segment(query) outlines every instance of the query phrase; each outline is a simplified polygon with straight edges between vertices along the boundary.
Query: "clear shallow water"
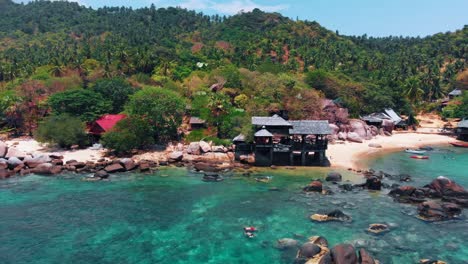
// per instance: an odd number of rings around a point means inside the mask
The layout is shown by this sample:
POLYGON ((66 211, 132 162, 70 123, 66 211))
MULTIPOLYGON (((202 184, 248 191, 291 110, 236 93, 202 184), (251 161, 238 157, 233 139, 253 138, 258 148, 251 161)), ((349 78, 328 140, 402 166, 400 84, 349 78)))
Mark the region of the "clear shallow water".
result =
MULTIPOLYGON (((280 251, 274 248, 276 240, 282 238, 295 238, 303 242, 310 236, 319 235, 326 237, 331 245, 348 242, 365 247, 383 263, 415 263, 421 258, 437 258, 453 263, 468 263, 468 246, 466 240, 468 233, 466 211, 462 220, 439 223, 425 223, 413 217, 416 207, 394 203, 385 193, 374 193, 365 191, 353 193, 339 193, 335 185, 329 185, 337 193, 329 197, 316 194, 306 195, 299 192, 311 179, 324 177, 329 169, 259 171, 259 175, 273 175, 273 180, 269 184, 255 182, 253 178, 232 175, 220 183, 202 183, 200 175, 190 173, 183 169, 166 169, 151 175, 128 174, 116 175, 106 182, 81 182, 78 176, 47 177, 33 176, 0 181, 0 263, 257 263, 292 263, 296 250, 280 251), (310 214, 335 207, 353 216, 353 223, 313 223, 308 218, 310 214), (368 225, 377 222, 386 222, 396 226, 392 231, 381 236, 374 236, 364 232, 368 225), (260 229, 256 238, 248 239, 243 236, 242 226, 253 225, 260 229), (281 191, 269 191, 270 187, 279 187, 281 191)), ((372 163, 377 167, 386 168, 388 163, 384 164, 379 159, 372 163)), ((345 178, 359 183, 360 178, 346 173, 345 178)), ((418 173, 417 181, 426 176, 418 173)), ((390 155, 391 160, 400 154, 390 155)))

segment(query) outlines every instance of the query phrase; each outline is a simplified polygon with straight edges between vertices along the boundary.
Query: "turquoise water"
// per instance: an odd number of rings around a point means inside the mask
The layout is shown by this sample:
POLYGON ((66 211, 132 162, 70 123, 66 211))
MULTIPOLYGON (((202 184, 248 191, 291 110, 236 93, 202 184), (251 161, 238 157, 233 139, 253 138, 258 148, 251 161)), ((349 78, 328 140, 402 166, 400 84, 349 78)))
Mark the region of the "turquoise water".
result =
MULTIPOLYGON (((0 181, 0 263, 223 263, 292 263, 295 255, 295 250, 281 251, 273 247, 279 238, 294 238, 304 243, 309 236, 318 235, 326 237, 331 245, 347 242, 366 248, 383 263, 415 263, 421 258, 437 258, 453 263, 468 263, 468 246, 466 240, 468 233, 466 212, 461 220, 438 223, 425 223, 415 218, 415 206, 396 204, 385 193, 363 191, 359 192, 340 193, 336 185, 327 184, 336 194, 329 196, 314 194, 306 195, 299 190, 313 178, 324 178, 329 169, 286 170, 258 171, 256 175, 273 175, 271 183, 259 183, 253 179, 233 174, 227 176, 225 181, 218 183, 201 182, 201 175, 192 173, 184 169, 164 169, 151 175, 131 174, 112 175, 110 181, 84 182, 76 175, 64 175, 60 177, 31 176, 0 181), (337 208, 354 217, 352 223, 313 223, 308 219, 309 215, 319 211, 337 208), (392 231, 380 236, 369 235, 364 231, 370 223, 389 222, 393 227, 392 231), (252 239, 244 238, 242 227, 252 225, 259 229, 258 235, 252 239), (271 191, 271 187, 278 187, 280 191, 271 191)), ((415 163, 407 163, 400 153, 390 155, 385 159, 378 158, 372 165, 379 168, 391 168, 400 163, 406 173, 414 174, 416 181, 424 182, 440 174, 451 176, 468 188, 463 178, 464 173, 450 174, 439 165, 440 170, 415 163)), ((467 152, 454 154, 456 160, 450 160, 451 168, 456 164, 467 172, 466 163, 461 165, 457 161, 467 159, 467 152)), ((346 181, 361 182, 361 177, 344 172, 346 181)))

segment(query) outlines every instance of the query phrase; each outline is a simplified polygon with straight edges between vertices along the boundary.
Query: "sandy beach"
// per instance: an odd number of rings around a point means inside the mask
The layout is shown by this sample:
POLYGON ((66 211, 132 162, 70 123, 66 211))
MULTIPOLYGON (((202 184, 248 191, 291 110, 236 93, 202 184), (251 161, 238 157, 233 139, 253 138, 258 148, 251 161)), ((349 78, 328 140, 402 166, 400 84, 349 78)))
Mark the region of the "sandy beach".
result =
POLYGON ((92 161, 96 161, 103 157, 104 151, 102 150, 97 150, 88 148, 86 149, 73 150, 53 149, 48 148, 46 144, 42 144, 31 138, 24 137, 5 141, 8 147, 13 147, 28 154, 38 154, 53 153, 57 153, 61 154, 64 158, 65 162, 69 160, 75 160, 81 162, 92 161))
MULTIPOLYGON (((443 145, 456 140, 449 136, 434 134, 402 133, 396 133, 391 136, 379 136, 371 140, 365 141, 361 143, 343 142, 335 144, 329 144, 327 152, 327 156, 331 163, 332 167, 341 168, 364 169, 361 161, 372 155, 379 155, 390 152, 402 150, 406 148, 415 148, 427 145, 443 145), (370 143, 382 145, 382 148, 377 148, 369 147, 370 143)), ((104 150, 98 150, 89 148, 78 150, 71 150, 49 149, 46 145, 42 144, 31 138, 21 138, 5 141, 9 147, 13 147, 26 153, 34 154, 49 153, 59 153, 64 156, 64 161, 75 160, 82 162, 89 161, 95 161, 103 157, 104 150)), ((142 155, 135 156, 135 160, 148 159, 159 159, 165 156, 165 152, 150 152, 142 155)))
POLYGON ((455 139, 446 135, 432 134, 404 133, 396 133, 391 136, 378 136, 375 138, 361 143, 343 142, 343 144, 329 144, 327 155, 331 163, 332 167, 336 167, 358 169, 363 169, 362 161, 373 155, 380 155, 389 152, 403 150, 407 148, 416 148, 428 145, 443 145, 455 141, 455 139), (370 143, 382 145, 382 148, 377 148, 369 147, 370 143))

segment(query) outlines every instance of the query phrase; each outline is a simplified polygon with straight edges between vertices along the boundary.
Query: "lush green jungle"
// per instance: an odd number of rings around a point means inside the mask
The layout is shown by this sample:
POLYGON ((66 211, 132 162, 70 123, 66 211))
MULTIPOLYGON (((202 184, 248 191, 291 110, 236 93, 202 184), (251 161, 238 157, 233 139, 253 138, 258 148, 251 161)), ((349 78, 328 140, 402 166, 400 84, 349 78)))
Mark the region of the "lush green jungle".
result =
MULTIPOLYGON (((249 129, 250 116, 270 114, 286 109, 290 118, 321 119, 321 99, 328 98, 347 108, 354 117, 391 107, 401 114, 412 115, 419 111, 440 111, 438 100, 454 89, 468 89, 468 25, 454 32, 441 33, 422 38, 391 36, 384 38, 376 38, 365 36, 344 36, 326 29, 316 22, 292 20, 277 13, 266 13, 258 9, 229 17, 215 15, 211 16, 180 8, 158 8, 153 5, 140 9, 108 7, 95 10, 75 3, 56 1, 37 1, 26 4, 16 4, 9 0, 0 0, 0 114, 2 131, 18 134, 34 134, 43 141, 54 141, 66 147, 75 144, 87 144, 84 134, 85 123, 94 120, 105 113, 125 113, 129 117, 101 139, 109 146, 123 151, 173 139, 182 139, 181 125, 187 115, 202 117, 209 123, 209 129, 192 133, 189 138, 210 137, 214 140, 229 139, 249 129), (66 138, 62 135, 51 135, 55 131, 66 131, 66 138)), ((441 112, 446 117, 468 117, 468 95, 464 91, 464 95, 453 101, 441 112)))

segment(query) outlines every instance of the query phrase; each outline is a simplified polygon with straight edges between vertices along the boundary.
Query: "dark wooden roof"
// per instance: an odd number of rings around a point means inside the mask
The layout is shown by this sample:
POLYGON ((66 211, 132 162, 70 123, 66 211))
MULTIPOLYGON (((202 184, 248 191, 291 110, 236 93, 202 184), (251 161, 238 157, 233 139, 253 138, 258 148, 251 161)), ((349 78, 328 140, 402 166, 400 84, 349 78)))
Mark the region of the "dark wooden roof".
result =
POLYGON ((288 122, 279 116, 277 115, 275 115, 271 117, 260 117, 256 116, 252 117, 252 124, 256 126, 281 126, 292 127, 292 125, 288 122))
POLYGON ((289 122, 293 125, 293 129, 289 129, 289 133, 293 135, 328 135, 332 133, 331 129, 327 120, 299 120, 295 121, 291 121, 289 122))
POLYGON ((272 135, 268 130, 264 129, 260 129, 262 130, 257 131, 254 136, 257 137, 273 137, 273 133, 272 135))

